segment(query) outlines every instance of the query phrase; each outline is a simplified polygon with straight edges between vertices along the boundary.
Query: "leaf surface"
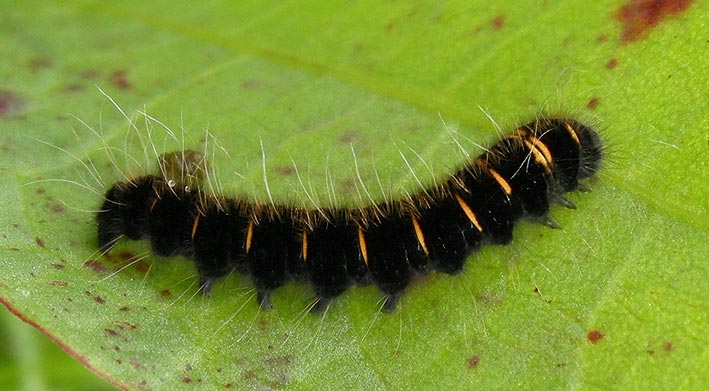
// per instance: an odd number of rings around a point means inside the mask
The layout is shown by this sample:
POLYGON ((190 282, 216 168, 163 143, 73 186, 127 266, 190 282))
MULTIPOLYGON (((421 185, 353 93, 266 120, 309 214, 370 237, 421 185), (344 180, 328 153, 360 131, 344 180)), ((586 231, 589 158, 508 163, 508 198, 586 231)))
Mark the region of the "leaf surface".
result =
POLYGON ((620 19, 622 2, 516 2, 507 6, 494 1, 409 3, 265 2, 211 3, 185 8, 170 2, 128 2, 68 1, 58 5, 30 1, 11 5, 0 20, 0 45, 8 54, 0 66, 5 82, 0 93, 0 122, 4 139, 1 156, 0 298, 11 311, 43 331, 97 373, 123 389, 252 388, 365 389, 618 388, 702 389, 706 387, 707 338, 709 198, 706 189, 709 148, 707 26, 707 5, 699 2, 664 12, 658 22, 620 19), (187 148, 208 151, 213 190, 263 203, 268 200, 299 205, 353 206, 402 195, 440 179, 467 160, 456 141, 473 157, 503 133, 541 113, 568 113, 600 129, 608 145, 606 162, 590 193, 569 195, 578 210, 552 210, 561 231, 521 222, 509 247, 488 247, 473 256, 460 276, 431 275, 416 281, 393 316, 379 313, 380 295, 373 287, 351 289, 321 318, 306 313, 313 296, 308 286, 291 283, 274 294, 274 311, 259 311, 248 278, 234 275, 218 283, 210 299, 196 296, 196 271, 187 260, 153 258, 145 243, 123 243, 107 258, 96 253, 94 213, 106 188, 115 181, 153 171, 156 153, 187 148), (623 35, 630 22, 648 27, 634 36, 623 35))

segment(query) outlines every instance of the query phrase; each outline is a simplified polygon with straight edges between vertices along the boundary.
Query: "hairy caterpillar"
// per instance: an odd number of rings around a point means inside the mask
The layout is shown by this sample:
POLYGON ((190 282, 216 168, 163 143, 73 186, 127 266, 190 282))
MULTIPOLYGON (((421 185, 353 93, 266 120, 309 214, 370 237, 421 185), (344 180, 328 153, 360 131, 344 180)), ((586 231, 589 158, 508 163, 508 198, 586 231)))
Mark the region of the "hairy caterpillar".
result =
POLYGON ((148 239, 155 254, 163 256, 183 255, 196 262, 202 294, 208 295, 215 280, 235 271, 251 276, 261 308, 271 308, 270 293, 290 280, 309 281, 318 297, 313 312, 322 313, 330 302, 352 285, 375 284, 386 296, 384 310, 393 312, 400 296, 414 276, 436 271, 451 274, 460 273, 467 257, 486 243, 504 245, 511 241, 514 224, 524 217, 552 227, 558 227, 547 215, 553 201, 571 209, 576 207, 563 197, 563 193, 586 188, 578 182, 598 171, 603 152, 601 140, 593 129, 570 118, 544 117, 516 129, 482 154, 439 183, 402 199, 387 201, 361 208, 299 208, 285 205, 257 204, 236 198, 220 197, 201 189, 199 183, 204 170, 201 154, 189 150, 164 154, 159 159, 160 173, 116 183, 105 193, 105 200, 97 214, 99 247, 106 252, 122 237, 134 240, 148 239))

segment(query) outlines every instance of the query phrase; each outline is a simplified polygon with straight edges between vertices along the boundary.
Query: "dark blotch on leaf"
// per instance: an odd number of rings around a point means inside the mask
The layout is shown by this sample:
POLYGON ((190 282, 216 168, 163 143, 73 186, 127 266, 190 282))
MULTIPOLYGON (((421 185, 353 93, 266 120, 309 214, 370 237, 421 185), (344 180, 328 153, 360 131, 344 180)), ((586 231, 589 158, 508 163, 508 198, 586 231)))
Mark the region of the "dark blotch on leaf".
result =
POLYGON ((31 60, 27 65, 28 70, 32 73, 36 73, 41 70, 44 69, 49 68, 52 66, 52 62, 47 58, 42 57, 38 57, 31 60))
POLYGON ((616 18, 624 24, 621 36, 621 41, 625 43, 639 40, 645 36, 649 29, 657 26, 668 17, 679 14, 685 11, 694 0, 630 0, 617 11, 616 18))
POLYGON ((94 295, 94 294, 89 291, 85 291, 84 293, 86 296, 91 298, 96 302, 103 305, 103 304, 107 303, 105 301, 102 297, 94 295))
POLYGON ((491 21, 491 25, 493 29, 494 30, 498 30, 502 29, 505 25, 506 23, 506 19, 504 15, 498 15, 491 21))
POLYGON ((127 79, 128 70, 119 70, 114 72, 108 77, 108 81, 112 83, 115 87, 121 90, 127 90, 132 88, 131 83, 127 79))
POLYGON ((121 252, 117 252, 114 256, 122 260, 123 261, 129 261, 133 260, 136 256, 136 254, 132 252, 128 251, 119 251, 121 252))
POLYGON ((591 343, 595 344, 605 336, 598 330, 592 330, 587 333, 587 338, 591 343))
POLYGON ((97 273, 102 273, 106 271, 107 269, 104 265, 97 260, 93 259, 90 259, 85 262, 82 266, 91 270, 97 273))
POLYGON ((66 93, 73 93, 85 90, 86 86, 76 83, 71 83, 73 84, 68 84, 61 88, 61 92, 66 93))
POLYGON ((276 172, 280 175, 287 176, 291 175, 295 173, 295 169, 293 167, 289 166, 281 166, 276 168, 276 172))
POLYGON ((478 367, 480 360, 479 356, 473 356, 468 360, 468 364, 469 368, 473 369, 478 367))
POLYGON ((12 91, 6 90, 0 90, 0 117, 7 117, 19 112, 25 105, 25 99, 18 93, 12 91))
POLYGON ((356 136, 356 132, 350 131, 345 133, 339 138, 339 142, 343 144, 347 144, 347 145, 351 143, 355 140, 356 136))
POLYGON ((118 327, 124 330, 133 330, 138 327, 134 324, 128 322, 120 321, 114 321, 113 324, 118 327))
POLYGON ((65 207, 63 205, 59 204, 54 204, 50 206, 50 210, 54 213, 62 213, 65 211, 65 207))

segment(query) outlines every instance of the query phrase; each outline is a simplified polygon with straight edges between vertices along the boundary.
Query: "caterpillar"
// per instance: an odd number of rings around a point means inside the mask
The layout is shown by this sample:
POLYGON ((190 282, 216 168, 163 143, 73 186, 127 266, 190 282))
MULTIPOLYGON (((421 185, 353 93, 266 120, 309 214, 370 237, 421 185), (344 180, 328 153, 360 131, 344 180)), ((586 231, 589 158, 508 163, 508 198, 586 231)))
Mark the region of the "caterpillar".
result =
POLYGON ((403 292, 415 276, 435 271, 453 275, 461 271, 467 258, 484 244, 506 245, 511 241, 515 224, 522 219, 532 220, 553 228, 559 227, 548 215, 552 202, 575 210, 575 205, 565 198, 564 193, 588 189, 578 181, 597 173, 603 156, 602 141, 595 130, 573 119, 561 117, 542 117, 516 129, 444 180, 401 199, 385 201, 361 208, 313 208, 254 203, 246 200, 215 195, 200 188, 200 180, 205 171, 202 154, 189 150, 166 153, 159 157, 160 172, 113 184, 106 192, 102 205, 96 215, 99 248, 107 253, 119 239, 148 240, 153 252, 161 256, 182 255, 194 261, 199 277, 201 294, 208 295, 215 280, 234 272, 249 275, 256 290, 258 302, 263 309, 271 308, 271 293, 290 280, 310 282, 316 296, 312 312, 323 313, 329 303, 353 285, 375 284, 385 295, 383 310, 393 312, 403 292))

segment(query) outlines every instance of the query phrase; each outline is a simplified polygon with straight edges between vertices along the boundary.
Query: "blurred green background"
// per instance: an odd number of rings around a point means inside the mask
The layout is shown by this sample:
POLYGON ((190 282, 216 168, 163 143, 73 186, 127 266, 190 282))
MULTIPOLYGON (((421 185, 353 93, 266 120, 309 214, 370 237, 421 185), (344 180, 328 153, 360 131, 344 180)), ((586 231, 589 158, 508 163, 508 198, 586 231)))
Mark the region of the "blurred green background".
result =
POLYGON ((0 313, 0 373, 0 390, 23 390, 30 391, 55 390, 98 391, 116 389, 89 371, 79 362, 67 354, 38 330, 24 323, 19 319, 3 309, 0 313))

